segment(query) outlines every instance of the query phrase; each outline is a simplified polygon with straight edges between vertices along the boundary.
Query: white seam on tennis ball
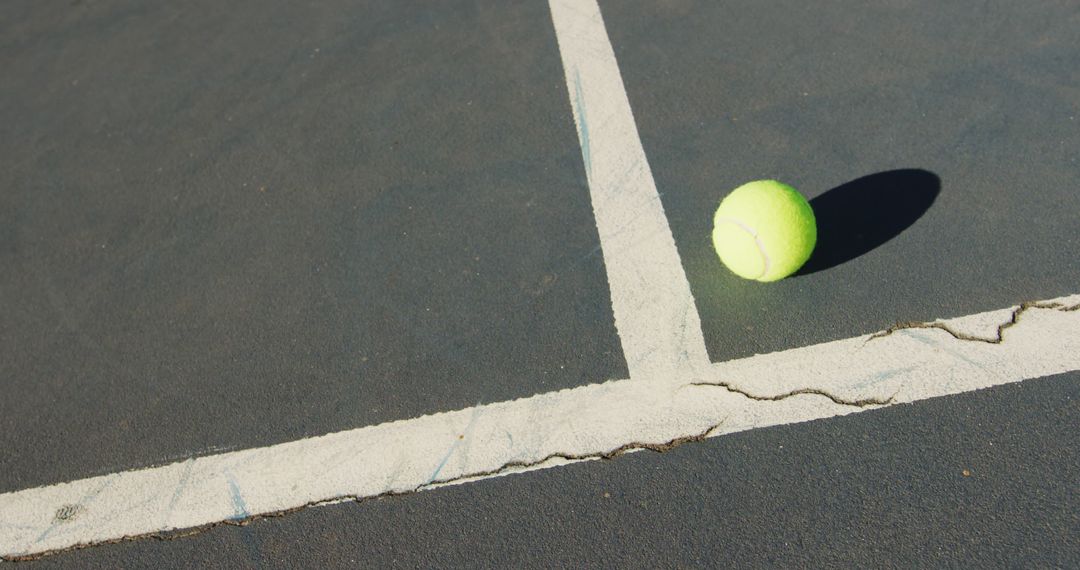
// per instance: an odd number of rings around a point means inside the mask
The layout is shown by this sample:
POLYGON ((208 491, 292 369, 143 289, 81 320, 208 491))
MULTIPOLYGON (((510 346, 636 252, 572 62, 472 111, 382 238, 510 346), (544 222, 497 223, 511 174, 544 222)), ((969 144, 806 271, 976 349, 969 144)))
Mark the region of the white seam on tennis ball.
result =
POLYGON ((722 217, 717 217, 714 222, 726 223, 730 223, 738 227, 752 236, 764 262, 764 267, 761 273, 752 278, 757 279, 769 273, 771 262, 764 246, 756 232, 752 228, 740 221, 732 218, 722 217))

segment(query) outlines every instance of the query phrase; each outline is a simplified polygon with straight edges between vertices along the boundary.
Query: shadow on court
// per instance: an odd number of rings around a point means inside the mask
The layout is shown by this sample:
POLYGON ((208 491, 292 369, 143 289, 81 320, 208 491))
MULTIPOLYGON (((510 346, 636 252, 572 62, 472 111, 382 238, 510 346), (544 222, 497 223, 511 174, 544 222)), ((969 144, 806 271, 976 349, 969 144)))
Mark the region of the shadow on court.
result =
POLYGON ((810 258, 797 275, 805 275, 831 268, 860 256, 884 244, 912 225, 930 208, 940 191, 940 179, 936 174, 920 169, 899 169, 865 176, 832 189, 809 201, 815 213, 818 230, 817 245, 810 258))

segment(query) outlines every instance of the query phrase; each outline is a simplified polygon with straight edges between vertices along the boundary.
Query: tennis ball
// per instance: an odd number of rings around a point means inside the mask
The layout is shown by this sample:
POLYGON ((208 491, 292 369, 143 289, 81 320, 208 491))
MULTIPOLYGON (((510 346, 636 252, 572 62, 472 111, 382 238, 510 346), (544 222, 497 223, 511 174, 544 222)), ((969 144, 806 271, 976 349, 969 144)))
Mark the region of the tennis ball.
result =
POLYGON ((714 247, 722 262, 733 272, 743 278, 766 282, 776 281, 792 274, 806 262, 814 248, 817 236, 815 219, 812 208, 801 194, 790 186, 771 180, 759 180, 742 185, 725 197, 715 212, 712 238, 714 247))

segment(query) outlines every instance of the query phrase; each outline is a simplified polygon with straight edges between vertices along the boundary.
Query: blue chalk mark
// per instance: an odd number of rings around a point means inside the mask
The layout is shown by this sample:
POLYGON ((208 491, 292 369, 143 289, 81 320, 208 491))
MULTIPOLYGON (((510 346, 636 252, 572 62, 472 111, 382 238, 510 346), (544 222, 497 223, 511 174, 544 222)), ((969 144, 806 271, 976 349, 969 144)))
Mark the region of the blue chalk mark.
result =
POLYGON ((592 166, 591 158, 590 141, 583 91, 581 85, 581 80, 579 72, 575 66, 574 73, 574 90, 575 90, 573 102, 578 119, 578 132, 581 143, 582 154, 585 166, 587 178, 591 180, 592 166))
POLYGON ((471 434, 477 420, 481 413, 481 401, 478 400, 469 423, 466 428, 460 439, 456 439, 449 449, 428 480, 428 484, 433 483, 450 458, 458 449, 463 441, 467 441, 471 442, 471 434))
POLYGON ((908 337, 927 345, 941 350, 956 358, 984 371, 990 372, 984 365, 965 356, 938 342, 929 336, 918 333, 913 329, 905 329, 907 330, 897 331, 908 337))
POLYGON ((432 483, 447 463, 449 459, 457 449, 459 442, 459 440, 452 445, 434 471, 429 479, 428 484, 432 483))
MULTIPOLYGON (((226 470, 225 475, 230 488, 230 492, 235 515, 229 519, 234 521, 246 519, 250 516, 250 512, 243 497, 233 475, 226 470)), ((249 551, 249 558, 256 568, 262 568, 259 546, 253 533, 250 528, 244 527, 241 531, 241 537, 249 551)))
POLYGON ((35 526, 25 525, 4 523, 0 523, 0 528, 6 529, 10 529, 22 531, 29 530, 35 530, 39 527, 35 526))
MULTIPOLYGON (((79 507, 86 508, 96 497, 113 484, 117 476, 117 473, 110 477, 99 487, 95 490, 90 492, 85 495, 76 503, 79 507)), ((54 521, 35 539, 35 544, 39 543, 52 533, 52 531, 58 526, 54 517, 54 521)))
POLYGON ((244 519, 250 516, 247 506, 242 496, 239 488, 234 478, 230 473, 226 473, 227 480, 230 488, 231 497, 235 513, 231 520, 239 520, 244 519))
POLYGON ((917 367, 912 366, 902 368, 889 370, 875 374, 870 383, 873 384, 879 383, 895 376, 902 374, 904 374, 916 369, 917 367))
POLYGON ((878 384, 896 376, 910 372, 918 368, 914 366, 888 370, 877 373, 865 381, 852 387, 858 389, 878 384))
POLYGON ((192 469, 194 462, 194 458, 189 458, 185 463, 185 469, 170 501, 165 509, 164 518, 166 522, 171 515, 179 498, 184 490, 186 490, 187 485, 192 469))

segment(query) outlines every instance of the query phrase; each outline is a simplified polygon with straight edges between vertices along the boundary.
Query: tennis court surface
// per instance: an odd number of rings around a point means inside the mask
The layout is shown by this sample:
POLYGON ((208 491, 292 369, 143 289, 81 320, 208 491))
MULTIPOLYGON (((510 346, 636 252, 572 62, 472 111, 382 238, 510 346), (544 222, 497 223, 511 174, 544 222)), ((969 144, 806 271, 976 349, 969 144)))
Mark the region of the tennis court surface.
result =
POLYGON ((141 3, 126 1, 20 2, 0 6, 0 120, 0 558, 42 567, 521 566, 1074 566, 1080 563, 1080 407, 1080 161, 1080 7, 1060 2, 857 3, 540 0, 512 2, 141 3), (803 271, 774 284, 740 280, 721 265, 709 241, 715 205, 733 187, 762 178, 784 180, 808 196, 819 221, 819 246, 803 271))

